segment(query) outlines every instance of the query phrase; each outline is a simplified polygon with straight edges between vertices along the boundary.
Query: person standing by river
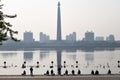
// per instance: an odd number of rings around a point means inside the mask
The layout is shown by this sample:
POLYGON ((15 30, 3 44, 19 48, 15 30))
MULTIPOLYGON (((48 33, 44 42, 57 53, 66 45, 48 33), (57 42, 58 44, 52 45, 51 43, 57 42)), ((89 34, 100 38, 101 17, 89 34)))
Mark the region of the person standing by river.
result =
POLYGON ((33 76, 33 67, 30 67, 30 75, 33 76))

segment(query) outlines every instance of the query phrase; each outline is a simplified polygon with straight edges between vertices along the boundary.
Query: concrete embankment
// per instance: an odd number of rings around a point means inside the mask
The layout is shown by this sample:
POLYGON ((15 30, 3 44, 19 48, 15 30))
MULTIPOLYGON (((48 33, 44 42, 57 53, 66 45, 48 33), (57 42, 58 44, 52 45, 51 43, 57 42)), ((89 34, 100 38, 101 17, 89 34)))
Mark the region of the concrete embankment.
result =
POLYGON ((82 76, 0 76, 0 80, 120 80, 120 75, 94 75, 96 76, 92 75, 86 75, 82 76))

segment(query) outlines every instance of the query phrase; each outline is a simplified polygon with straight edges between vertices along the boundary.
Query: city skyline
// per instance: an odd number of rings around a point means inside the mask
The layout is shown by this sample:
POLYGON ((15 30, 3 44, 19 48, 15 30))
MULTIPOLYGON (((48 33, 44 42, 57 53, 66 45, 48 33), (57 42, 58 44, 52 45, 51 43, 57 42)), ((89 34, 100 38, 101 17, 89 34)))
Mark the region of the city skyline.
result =
MULTIPOLYGON (((81 40, 84 36, 84 34, 88 29, 88 31, 92 31, 96 33, 96 35, 101 36, 107 36, 110 34, 114 34, 116 39, 118 40, 119 39, 120 41, 119 30, 120 22, 119 24, 120 18, 120 7, 119 5, 120 1, 118 0, 90 0, 92 1, 86 0, 64 0, 60 0, 61 4, 61 11, 62 35, 63 37, 61 38, 65 39, 66 38, 64 37, 72 32, 76 32, 77 34, 77 40, 81 40)), ((49 39, 56 39, 57 13, 57 4, 59 0, 50 0, 52 1, 47 0, 43 0, 29 1, 29 5, 27 0, 26 1, 20 0, 21 1, 15 0, 11 0, 13 1, 7 0, 3 0, 5 1, 2 1, 4 5, 3 10, 6 14, 8 13, 13 14, 15 13, 19 16, 15 19, 9 21, 15 26, 13 28, 19 31, 18 38, 22 39, 23 37, 23 32, 28 31, 32 31, 34 34, 34 38, 37 40, 39 40, 38 34, 40 33, 38 32, 43 32, 50 35, 52 37, 49 39)))
POLYGON ((92 41, 116 41, 116 40, 113 34, 109 34, 109 35, 105 37, 101 36, 95 36, 95 33, 91 31, 87 31, 84 33, 84 37, 82 37, 82 40, 76 40, 77 37, 75 36, 77 35, 76 32, 73 32, 67 35, 64 36, 66 36, 65 39, 57 40, 57 38, 55 39, 50 39, 50 36, 49 35, 42 32, 39 33, 39 40, 35 40, 33 34, 34 36, 33 32, 29 31, 27 32, 26 30, 23 35, 23 41, 26 42, 31 42, 38 41, 43 42, 56 41, 64 41, 64 40, 73 42, 80 41, 89 41, 87 42, 92 41))

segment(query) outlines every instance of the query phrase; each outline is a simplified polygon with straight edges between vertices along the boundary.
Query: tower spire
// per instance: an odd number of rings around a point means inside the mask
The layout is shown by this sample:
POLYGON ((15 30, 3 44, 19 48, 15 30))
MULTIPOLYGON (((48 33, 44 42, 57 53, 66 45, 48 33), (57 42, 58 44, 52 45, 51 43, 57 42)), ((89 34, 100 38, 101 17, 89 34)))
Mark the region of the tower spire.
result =
POLYGON ((57 41, 61 41, 62 40, 61 37, 61 17, 60 4, 60 0, 58 3, 58 9, 57 22, 57 41))
POLYGON ((60 0, 58 3, 58 6, 60 6, 60 0))

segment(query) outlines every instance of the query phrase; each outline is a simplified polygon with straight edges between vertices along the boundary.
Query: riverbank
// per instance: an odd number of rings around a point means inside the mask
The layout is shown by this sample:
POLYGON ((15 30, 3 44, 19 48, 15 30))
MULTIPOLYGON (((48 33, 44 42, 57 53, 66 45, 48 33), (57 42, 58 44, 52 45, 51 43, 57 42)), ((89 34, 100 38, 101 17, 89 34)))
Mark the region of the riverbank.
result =
POLYGON ((120 75, 87 75, 73 76, 37 76, 39 75, 31 76, 18 76, 20 75, 16 76, 18 75, 13 76, 12 74, 12 76, 8 75, 7 76, 5 75, 0 75, 0 80, 120 80, 120 75))

